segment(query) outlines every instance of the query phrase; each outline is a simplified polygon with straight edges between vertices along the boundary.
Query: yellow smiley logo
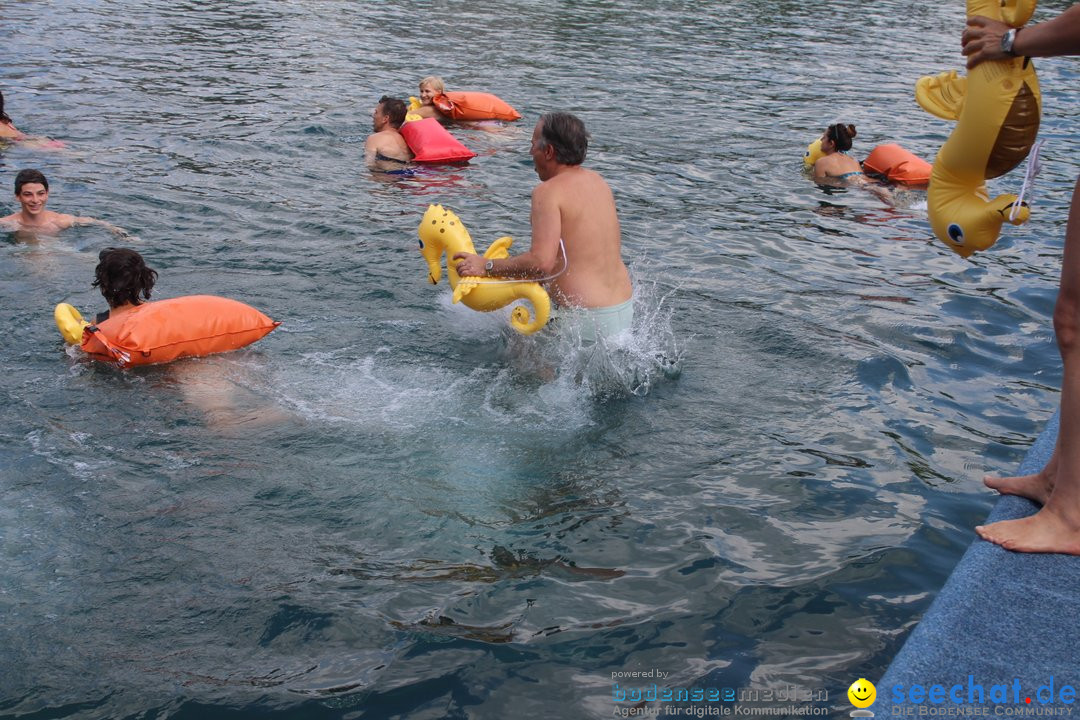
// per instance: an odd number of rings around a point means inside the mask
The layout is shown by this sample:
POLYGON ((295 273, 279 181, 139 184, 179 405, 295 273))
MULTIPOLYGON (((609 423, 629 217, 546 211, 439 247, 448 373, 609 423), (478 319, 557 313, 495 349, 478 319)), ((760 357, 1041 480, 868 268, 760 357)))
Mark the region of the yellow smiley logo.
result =
POLYGON ((876 689, 874 685, 864 678, 860 678, 851 685, 848 690, 848 697, 851 703, 857 708, 865 708, 873 704, 876 698, 876 689))

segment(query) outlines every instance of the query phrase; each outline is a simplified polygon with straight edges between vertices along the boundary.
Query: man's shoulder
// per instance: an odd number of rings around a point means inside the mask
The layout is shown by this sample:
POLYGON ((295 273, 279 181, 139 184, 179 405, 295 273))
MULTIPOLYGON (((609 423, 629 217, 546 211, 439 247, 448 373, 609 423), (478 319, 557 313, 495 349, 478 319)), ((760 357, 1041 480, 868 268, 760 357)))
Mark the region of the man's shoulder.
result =
POLYGON ((535 192, 560 196, 578 197, 583 194, 589 194, 606 189, 610 190, 608 183, 599 173, 583 166, 570 166, 565 170, 556 174, 538 185, 535 192))

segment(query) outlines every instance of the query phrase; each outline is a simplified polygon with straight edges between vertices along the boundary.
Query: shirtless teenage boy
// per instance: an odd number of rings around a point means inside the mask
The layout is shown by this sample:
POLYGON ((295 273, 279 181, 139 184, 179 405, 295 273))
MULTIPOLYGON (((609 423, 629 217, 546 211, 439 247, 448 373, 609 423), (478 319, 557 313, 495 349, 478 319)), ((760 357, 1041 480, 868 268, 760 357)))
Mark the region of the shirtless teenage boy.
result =
POLYGON ((49 195, 49 187, 47 179, 40 171, 33 169, 24 169, 17 174, 15 181, 15 196, 22 210, 0 219, 0 229, 11 231, 28 231, 33 233, 54 234, 73 226, 98 225, 108 230, 122 239, 132 239, 131 235, 124 229, 98 219, 54 212, 45 208, 49 195))

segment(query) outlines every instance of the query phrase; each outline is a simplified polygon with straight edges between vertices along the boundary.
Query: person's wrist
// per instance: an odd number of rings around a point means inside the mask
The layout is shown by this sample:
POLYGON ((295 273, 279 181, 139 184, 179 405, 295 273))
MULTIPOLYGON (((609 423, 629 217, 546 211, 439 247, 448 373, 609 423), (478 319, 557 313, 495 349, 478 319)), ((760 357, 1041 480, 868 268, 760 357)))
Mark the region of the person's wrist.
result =
POLYGON ((494 260, 490 259, 485 262, 484 267, 484 276, 491 276, 494 268, 494 260))
POLYGON ((1008 29, 1002 36, 1000 46, 1001 51, 1006 55, 1010 57, 1015 57, 1017 54, 1014 49, 1015 42, 1019 31, 1018 29, 1008 29))

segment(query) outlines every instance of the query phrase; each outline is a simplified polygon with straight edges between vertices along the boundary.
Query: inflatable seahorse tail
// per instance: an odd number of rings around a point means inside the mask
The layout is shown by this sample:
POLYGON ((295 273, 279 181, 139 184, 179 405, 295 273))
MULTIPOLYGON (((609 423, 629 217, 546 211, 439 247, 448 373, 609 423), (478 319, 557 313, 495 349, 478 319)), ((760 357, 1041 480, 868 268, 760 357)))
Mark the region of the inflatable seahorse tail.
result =
POLYGON ((532 304, 532 314, 527 307, 520 305, 514 308, 511 314, 511 324, 514 329, 525 335, 530 335, 540 330, 549 321, 551 309, 550 298, 545 289, 537 283, 531 282, 521 284, 515 287, 515 293, 519 299, 526 299, 532 304))

